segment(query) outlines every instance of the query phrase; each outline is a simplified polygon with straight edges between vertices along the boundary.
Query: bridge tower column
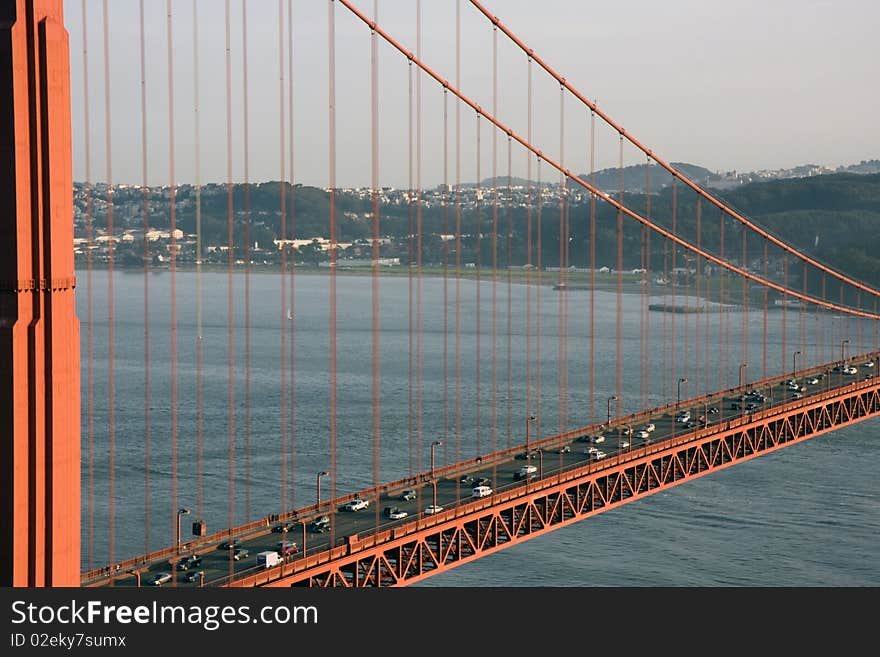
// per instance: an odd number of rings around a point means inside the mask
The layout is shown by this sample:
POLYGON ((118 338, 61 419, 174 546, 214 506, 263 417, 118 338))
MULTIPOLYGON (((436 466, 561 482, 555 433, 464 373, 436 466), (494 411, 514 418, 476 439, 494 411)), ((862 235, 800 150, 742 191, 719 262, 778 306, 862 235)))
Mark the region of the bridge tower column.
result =
POLYGON ((63 24, 63 0, 11 0, 0 3, 0 585, 21 587, 80 586, 80 344, 74 290, 71 112, 68 35, 63 24))

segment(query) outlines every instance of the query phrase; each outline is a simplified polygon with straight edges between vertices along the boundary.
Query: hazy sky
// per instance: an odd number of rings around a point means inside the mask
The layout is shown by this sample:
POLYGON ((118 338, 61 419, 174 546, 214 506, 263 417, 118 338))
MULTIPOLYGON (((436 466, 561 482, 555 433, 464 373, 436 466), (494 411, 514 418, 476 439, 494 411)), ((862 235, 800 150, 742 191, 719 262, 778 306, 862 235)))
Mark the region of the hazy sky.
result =
MULTIPOLYGON (((666 0, 621 0, 611 3, 572 0, 486 0, 482 3, 540 57, 633 136, 668 162, 690 162, 716 170, 780 168, 810 163, 838 166, 880 157, 880 40, 880 4, 872 0, 666 0)), ((172 180, 169 146, 173 139, 174 182, 277 179, 290 176, 292 146, 295 182, 323 186, 330 182, 328 0, 293 0, 292 76, 288 68, 287 0, 281 0, 283 37, 279 36, 279 0, 247 0, 247 95, 244 91, 242 0, 230 0, 230 121, 227 133, 225 0, 171 0, 174 135, 169 134, 168 0, 145 0, 145 88, 148 183, 167 184, 172 180), (194 2, 198 11, 198 80, 194 75, 194 2), (293 81, 293 116, 289 104, 289 81, 293 81), (232 168, 226 168, 230 145, 232 168)), ((528 126, 528 66, 525 55, 499 33, 496 44, 491 26, 467 0, 377 0, 353 0, 369 17, 377 10, 379 25, 465 93, 547 154, 577 172, 619 165, 618 137, 597 125, 591 151, 589 112, 532 65, 532 125, 528 126), (456 5, 460 8, 460 30, 456 31, 456 5)), ((444 103, 441 87, 423 74, 410 73, 405 58, 383 42, 378 43, 378 182, 384 186, 435 185, 508 172, 507 141, 450 98, 444 103)), ((369 186, 372 178, 370 30, 337 1, 335 15, 336 185, 369 186)), ((71 38, 74 178, 86 179, 86 132, 91 181, 107 179, 103 1, 85 0, 87 39, 83 39, 83 1, 67 0, 65 18, 71 38), (85 121, 84 44, 88 63, 88 127, 85 121)), ((139 0, 108 0, 111 148, 112 182, 143 182, 139 0)), ((509 158, 513 175, 526 175, 528 161, 522 148, 514 147, 509 158)), ((645 157, 626 147, 623 163, 643 162, 645 157)), ((559 177, 544 165, 544 178, 559 177)))

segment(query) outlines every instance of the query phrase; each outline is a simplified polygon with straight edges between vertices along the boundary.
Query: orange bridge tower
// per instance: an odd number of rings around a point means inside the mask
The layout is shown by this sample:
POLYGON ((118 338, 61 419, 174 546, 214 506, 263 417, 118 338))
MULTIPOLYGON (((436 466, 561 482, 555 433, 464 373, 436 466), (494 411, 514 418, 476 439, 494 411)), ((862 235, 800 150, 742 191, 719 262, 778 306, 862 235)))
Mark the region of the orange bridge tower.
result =
POLYGON ((0 4, 0 451, 0 585, 21 587, 80 586, 80 346, 74 294, 73 223, 70 80, 68 35, 63 25, 63 0, 3 0, 0 4))

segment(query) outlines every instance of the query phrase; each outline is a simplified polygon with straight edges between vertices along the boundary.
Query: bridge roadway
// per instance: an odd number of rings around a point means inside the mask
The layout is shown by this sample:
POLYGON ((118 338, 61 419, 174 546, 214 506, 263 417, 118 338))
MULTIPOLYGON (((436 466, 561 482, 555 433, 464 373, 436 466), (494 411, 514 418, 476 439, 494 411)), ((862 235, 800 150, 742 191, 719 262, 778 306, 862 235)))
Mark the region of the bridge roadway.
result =
MULTIPOLYGON (((547 476, 564 469, 597 461, 585 452, 592 445, 605 452, 604 462, 612 464, 618 454, 683 435, 695 429, 701 417, 711 426, 742 414, 738 407, 749 402, 746 392, 754 390, 768 398, 762 403, 752 402, 758 408, 784 403, 816 394, 847 386, 856 381, 877 376, 880 365, 874 353, 847 360, 857 371, 849 375, 833 364, 801 371, 795 375, 802 391, 791 390, 786 383, 793 377, 791 373, 710 396, 687 400, 625 418, 615 419, 607 426, 588 427, 579 432, 568 432, 563 440, 558 437, 545 438, 530 445, 530 451, 536 450, 530 459, 525 459, 525 444, 504 452, 501 459, 488 456, 437 469, 436 498, 438 505, 447 508, 470 501, 473 485, 463 477, 486 478, 494 491, 506 491, 532 484, 514 475, 527 462, 538 467, 537 477, 547 476), (651 422, 656 426, 647 439, 637 437, 637 432, 651 422), (690 425, 674 421, 677 413, 687 410, 691 415, 690 425), (604 435, 602 443, 590 443, 589 437, 604 435), (632 435, 625 435, 628 426, 632 435)), ((232 535, 193 548, 195 541, 185 544, 179 556, 170 547, 161 559, 136 559, 118 568, 106 568, 83 575, 84 586, 149 586, 152 578, 161 573, 172 574, 172 580, 158 585, 190 587, 223 585, 231 579, 255 574, 255 554, 267 550, 277 550, 282 537, 297 546, 297 552, 286 556, 286 563, 327 550, 333 545, 342 545, 350 535, 362 536, 419 519, 427 506, 433 503, 434 491, 429 472, 380 492, 377 504, 375 491, 365 491, 295 513, 283 523, 266 519, 258 528, 234 534, 249 555, 238 560, 231 558, 231 551, 220 546, 232 535), (180 571, 173 564, 190 554, 198 554, 202 559, 200 566, 180 571), (311 520, 327 514, 332 527, 321 534, 310 529, 311 520), (344 511, 344 503, 355 497, 370 500, 370 505, 361 511, 344 511), (394 506, 407 513, 406 517, 395 520, 384 517, 385 506, 394 506), (403 500, 400 495, 409 488, 417 492, 414 500, 403 500), (277 531, 284 523, 291 527, 287 533, 277 531)))

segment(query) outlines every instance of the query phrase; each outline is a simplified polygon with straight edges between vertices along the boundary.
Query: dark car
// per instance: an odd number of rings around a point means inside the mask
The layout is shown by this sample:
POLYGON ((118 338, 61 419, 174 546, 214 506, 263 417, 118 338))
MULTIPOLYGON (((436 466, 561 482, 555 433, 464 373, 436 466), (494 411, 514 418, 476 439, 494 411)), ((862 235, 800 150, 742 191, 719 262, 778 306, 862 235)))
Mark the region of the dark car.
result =
POLYGON ((177 564, 176 568, 180 571, 184 571, 200 567, 202 563, 201 557, 197 555, 192 555, 180 560, 177 564))
POLYGON ((469 475, 461 476, 460 483, 464 485, 469 485, 473 484, 475 480, 473 476, 469 475))
POLYGON ((491 484, 491 479, 485 477, 481 477, 481 478, 476 479, 474 483, 474 487, 483 486, 490 486, 491 484))
POLYGON ((241 540, 236 538, 236 539, 229 540, 221 542, 218 546, 218 550, 230 550, 240 546, 241 540))
POLYGON ((519 460, 525 460, 531 458, 538 458, 539 453, 539 449, 531 449, 526 452, 521 452, 516 454, 515 458, 519 460))
POLYGON ((184 580, 187 582, 196 582, 200 581, 205 574, 204 570, 199 570, 197 571, 191 571, 184 576, 184 580))
POLYGON ((288 522, 274 525, 271 531, 275 533, 292 532, 299 526, 295 523, 288 522))
POLYGON ((317 533, 324 533, 330 530, 330 519, 328 515, 323 515, 313 520, 309 525, 310 531, 317 533))
POLYGON ((232 558, 237 561, 241 560, 249 556, 249 551, 245 548, 236 548, 232 554, 232 558))

